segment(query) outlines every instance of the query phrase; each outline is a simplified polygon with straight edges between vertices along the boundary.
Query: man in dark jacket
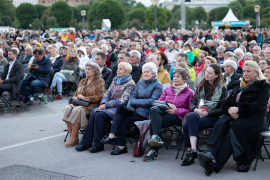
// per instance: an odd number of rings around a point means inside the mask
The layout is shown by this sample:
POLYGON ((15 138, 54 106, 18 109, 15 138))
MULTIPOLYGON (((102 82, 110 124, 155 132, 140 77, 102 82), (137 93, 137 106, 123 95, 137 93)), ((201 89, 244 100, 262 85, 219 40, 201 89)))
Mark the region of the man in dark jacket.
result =
MULTIPOLYGON (((136 84, 139 81, 142 73, 142 70, 140 66, 136 66, 132 64, 131 63, 132 69, 132 73, 131 71, 132 78, 136 84)), ((125 51, 121 51, 118 55, 118 64, 122 62, 125 62, 130 63, 130 55, 129 53, 125 51)), ((112 72, 110 76, 109 77, 106 82, 105 89, 108 89, 111 83, 113 78, 117 76, 117 73, 118 65, 117 65, 112 68, 112 72)))
POLYGON ((34 60, 29 71, 30 72, 30 76, 26 79, 24 79, 22 85, 21 89, 23 93, 25 96, 24 103, 27 103, 29 100, 29 105, 33 104, 34 98, 33 96, 36 90, 39 86, 46 86, 49 82, 50 74, 52 67, 52 61, 44 56, 44 52, 45 52, 43 48, 36 48, 33 53, 34 55, 34 60), (27 88, 27 86, 30 86, 30 89, 27 88))
POLYGON ((158 41, 160 39, 164 41, 165 41, 165 38, 161 32, 161 30, 159 30, 155 36, 155 41, 158 41))
POLYGON ((101 52, 97 52, 99 53, 96 53, 95 60, 95 64, 96 62, 99 66, 101 70, 102 75, 102 79, 106 82, 108 78, 111 74, 111 72, 112 70, 107 68, 106 64, 106 60, 107 58, 105 54, 101 52))
POLYGON ((12 95, 15 96, 15 95, 19 90, 21 86, 23 77, 23 65, 19 62, 16 59, 17 55, 17 51, 15 49, 11 49, 8 51, 9 63, 4 66, 4 70, 2 76, 0 80, 0 97, 1 97, 3 92, 6 91, 12 91, 12 95))
POLYGON ((224 36, 224 41, 229 41, 227 42, 235 41, 235 37, 228 28, 226 31, 227 31, 225 37, 224 36))
POLYGON ((184 43, 188 40, 189 36, 190 35, 188 35, 186 30, 183 30, 183 34, 182 39, 184 43))
POLYGON ((23 64, 28 64, 30 60, 33 55, 32 52, 33 54, 33 48, 30 46, 26 46, 25 49, 25 55, 19 56, 21 57, 17 60, 23 64))

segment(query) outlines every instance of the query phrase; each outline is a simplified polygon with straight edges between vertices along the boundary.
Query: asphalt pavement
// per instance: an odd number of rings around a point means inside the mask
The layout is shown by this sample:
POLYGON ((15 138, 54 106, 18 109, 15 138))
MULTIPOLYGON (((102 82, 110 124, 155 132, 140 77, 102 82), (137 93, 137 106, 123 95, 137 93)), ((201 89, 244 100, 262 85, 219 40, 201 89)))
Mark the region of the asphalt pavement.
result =
MULTIPOLYGON (((247 173, 240 173, 236 171, 236 165, 232 158, 227 163, 220 173, 213 173, 209 178, 205 175, 197 160, 190 166, 186 167, 182 167, 180 158, 175 160, 176 150, 172 149, 167 150, 163 147, 159 152, 159 159, 151 162, 145 162, 140 158, 136 158, 132 156, 134 144, 127 144, 128 149, 128 153, 123 155, 115 156, 109 155, 112 150, 112 146, 106 145, 103 152, 92 154, 88 151, 80 152, 76 152, 75 147, 65 148, 64 143, 66 132, 63 131, 65 124, 61 119, 63 114, 63 108, 67 103, 67 99, 65 99, 39 105, 36 101, 32 106, 26 105, 23 111, 19 113, 0 114, 0 180, 54 180, 71 179, 90 180, 139 179, 160 179, 164 180, 171 179, 190 179, 194 180, 199 179, 231 179, 235 180, 262 179, 269 179, 269 174, 270 160, 260 161, 256 171, 251 170, 247 173)), ((253 169, 254 163, 251 164, 253 169)))

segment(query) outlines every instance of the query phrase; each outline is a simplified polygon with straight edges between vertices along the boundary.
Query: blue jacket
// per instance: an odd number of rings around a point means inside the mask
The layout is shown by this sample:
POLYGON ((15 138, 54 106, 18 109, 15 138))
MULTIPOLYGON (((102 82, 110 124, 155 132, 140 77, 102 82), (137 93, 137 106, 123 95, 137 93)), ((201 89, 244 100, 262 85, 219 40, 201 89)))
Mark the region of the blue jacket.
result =
POLYGON ((53 69, 54 69, 54 73, 59 72, 60 71, 63 64, 64 64, 64 60, 62 56, 59 56, 52 65, 53 69))
POLYGON ((146 81, 143 79, 139 80, 135 88, 131 94, 127 107, 129 109, 131 109, 135 111, 141 115, 146 117, 148 119, 149 117, 150 109, 154 100, 158 100, 163 91, 163 87, 162 85, 155 76, 151 79, 147 81, 146 81))
POLYGON ((108 114, 111 118, 113 118, 116 112, 117 108, 117 106, 121 105, 126 106, 128 102, 131 93, 135 87, 136 83, 132 80, 132 76, 130 75, 125 78, 125 80, 119 85, 117 85, 117 76, 114 78, 109 88, 104 95, 102 99, 100 104, 105 104, 106 108, 105 110, 101 110, 108 114))
POLYGON ((89 35, 88 38, 92 40, 95 39, 95 35, 91 35, 93 36, 89 35))
POLYGON ((49 82, 50 74, 52 66, 52 61, 48 58, 43 55, 43 59, 42 57, 41 61, 37 62, 35 58, 32 64, 37 64, 39 66, 38 70, 33 70, 35 69, 30 68, 29 73, 30 71, 30 75, 29 78, 33 78, 37 80, 40 80, 43 85, 47 85, 49 82))

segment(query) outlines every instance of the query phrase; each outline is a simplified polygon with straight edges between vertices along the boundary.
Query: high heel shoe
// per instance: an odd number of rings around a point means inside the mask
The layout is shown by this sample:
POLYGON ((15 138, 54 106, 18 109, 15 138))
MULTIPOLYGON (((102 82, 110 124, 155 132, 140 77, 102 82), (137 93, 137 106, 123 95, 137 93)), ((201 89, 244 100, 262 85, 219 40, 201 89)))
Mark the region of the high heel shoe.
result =
POLYGON ((77 137, 71 137, 71 139, 70 140, 66 142, 65 147, 72 147, 78 144, 79 142, 79 138, 77 137))
POLYGON ((186 156, 192 158, 193 159, 197 159, 197 152, 194 151, 194 149, 192 149, 186 153, 186 156))

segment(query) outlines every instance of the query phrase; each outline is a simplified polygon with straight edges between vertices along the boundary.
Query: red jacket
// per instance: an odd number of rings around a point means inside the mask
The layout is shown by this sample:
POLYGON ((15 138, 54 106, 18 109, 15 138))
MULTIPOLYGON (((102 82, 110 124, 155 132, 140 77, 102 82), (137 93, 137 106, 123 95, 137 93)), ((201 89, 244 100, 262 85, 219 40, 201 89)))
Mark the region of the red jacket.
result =
POLYGON ((164 49, 160 48, 158 49, 159 51, 164 53, 166 49, 166 46, 164 49))
POLYGON ((194 67, 194 68, 196 75, 197 76, 200 72, 204 70, 204 65, 203 61, 204 63, 204 59, 202 62, 197 62, 194 67))

